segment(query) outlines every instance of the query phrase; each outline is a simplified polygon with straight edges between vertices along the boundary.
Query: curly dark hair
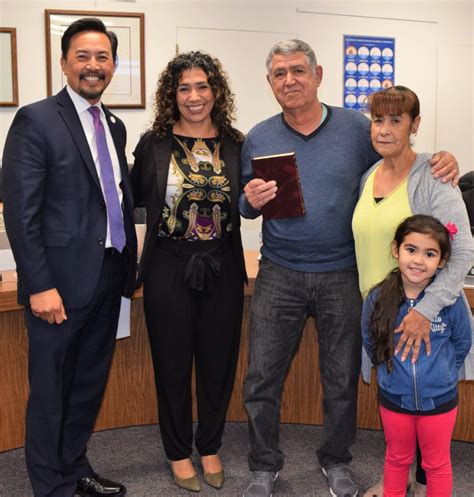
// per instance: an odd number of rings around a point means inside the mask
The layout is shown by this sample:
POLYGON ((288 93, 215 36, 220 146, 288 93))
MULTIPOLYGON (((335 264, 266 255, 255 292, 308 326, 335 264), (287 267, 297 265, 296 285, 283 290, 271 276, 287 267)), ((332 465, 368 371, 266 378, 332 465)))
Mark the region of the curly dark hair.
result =
POLYGON ((180 115, 176 100, 177 89, 181 75, 184 71, 194 68, 201 68, 206 74, 215 99, 211 115, 211 119, 216 126, 220 137, 229 136, 238 142, 243 141, 243 134, 230 124, 235 120, 235 111, 234 96, 229 87, 227 77, 219 60, 199 51, 191 51, 191 52, 179 54, 169 62, 166 68, 161 74, 159 78, 154 98, 154 105, 155 117, 151 128, 158 136, 164 137, 175 123, 179 121, 180 115))
MULTIPOLYGON (((405 294, 400 269, 395 267, 382 282, 375 286, 379 290, 369 323, 369 333, 373 341, 373 349, 372 358, 375 365, 386 363, 388 373, 393 370, 392 360, 394 349, 393 339, 395 325, 399 310, 405 299, 405 294)), ((439 220, 429 215, 418 214, 407 218, 397 227, 393 242, 398 249, 401 245, 405 237, 411 233, 420 233, 430 236, 439 243, 441 259, 447 261, 451 252, 450 236, 447 230, 439 220)))

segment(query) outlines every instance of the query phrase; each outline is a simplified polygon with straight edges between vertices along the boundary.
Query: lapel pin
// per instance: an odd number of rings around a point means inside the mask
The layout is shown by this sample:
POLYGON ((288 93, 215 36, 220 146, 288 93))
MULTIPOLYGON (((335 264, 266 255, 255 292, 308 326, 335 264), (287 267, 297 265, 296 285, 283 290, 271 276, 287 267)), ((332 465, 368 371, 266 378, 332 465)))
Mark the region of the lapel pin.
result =
POLYGON ((113 124, 117 123, 116 122, 116 120, 114 116, 111 116, 110 119, 113 124))

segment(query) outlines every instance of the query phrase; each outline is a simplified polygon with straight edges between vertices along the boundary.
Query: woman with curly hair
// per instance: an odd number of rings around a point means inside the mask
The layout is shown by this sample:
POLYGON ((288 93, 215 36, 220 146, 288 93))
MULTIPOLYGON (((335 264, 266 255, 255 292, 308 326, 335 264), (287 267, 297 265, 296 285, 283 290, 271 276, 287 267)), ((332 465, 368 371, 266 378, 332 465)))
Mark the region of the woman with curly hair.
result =
POLYGON ((224 474, 217 452, 221 445, 226 413, 233 386, 239 348, 243 301, 243 284, 246 279, 238 207, 240 172, 240 153, 243 135, 232 126, 235 108, 233 95, 219 61, 202 52, 190 52, 178 55, 169 62, 159 79, 154 101, 155 117, 151 129, 142 136, 134 152, 135 160, 131 175, 136 205, 147 207, 147 229, 138 277, 143 284, 144 307, 154 367, 161 436, 177 486, 193 491, 200 491, 200 482, 191 460, 193 441, 191 377, 194 360, 195 370, 198 423, 193 442, 201 458, 205 483, 219 489, 224 481, 224 474))

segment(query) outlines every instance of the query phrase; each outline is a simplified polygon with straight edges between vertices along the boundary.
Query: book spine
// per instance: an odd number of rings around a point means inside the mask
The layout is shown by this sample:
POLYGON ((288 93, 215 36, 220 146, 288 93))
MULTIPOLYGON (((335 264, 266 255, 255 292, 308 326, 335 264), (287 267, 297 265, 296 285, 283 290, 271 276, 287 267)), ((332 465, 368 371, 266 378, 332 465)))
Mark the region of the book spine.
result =
POLYGON ((299 170, 296 162, 295 161, 296 181, 299 195, 301 207, 303 215, 307 214, 306 213, 305 205, 304 200, 303 194, 300 177, 299 170))

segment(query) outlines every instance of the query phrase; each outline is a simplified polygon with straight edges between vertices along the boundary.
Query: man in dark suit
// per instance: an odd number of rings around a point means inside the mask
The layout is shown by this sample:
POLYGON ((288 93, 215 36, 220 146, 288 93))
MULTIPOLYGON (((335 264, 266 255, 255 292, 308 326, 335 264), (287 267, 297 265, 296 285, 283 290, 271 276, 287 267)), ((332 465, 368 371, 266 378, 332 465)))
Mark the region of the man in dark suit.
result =
POLYGON ((123 123, 101 104, 100 98, 114 75, 118 39, 97 19, 88 18, 75 21, 63 34, 61 64, 68 85, 55 96, 21 108, 16 115, 8 134, 3 155, 4 205, 5 225, 17 265, 19 302, 25 306, 25 318, 29 340, 29 370, 30 394, 27 407, 25 452, 28 471, 35 497, 122 496, 127 492, 124 486, 101 477, 92 470, 86 455, 86 446, 101 404, 114 348, 121 298, 132 294, 135 284, 136 240, 133 222, 133 204, 125 154, 126 131, 123 123))

